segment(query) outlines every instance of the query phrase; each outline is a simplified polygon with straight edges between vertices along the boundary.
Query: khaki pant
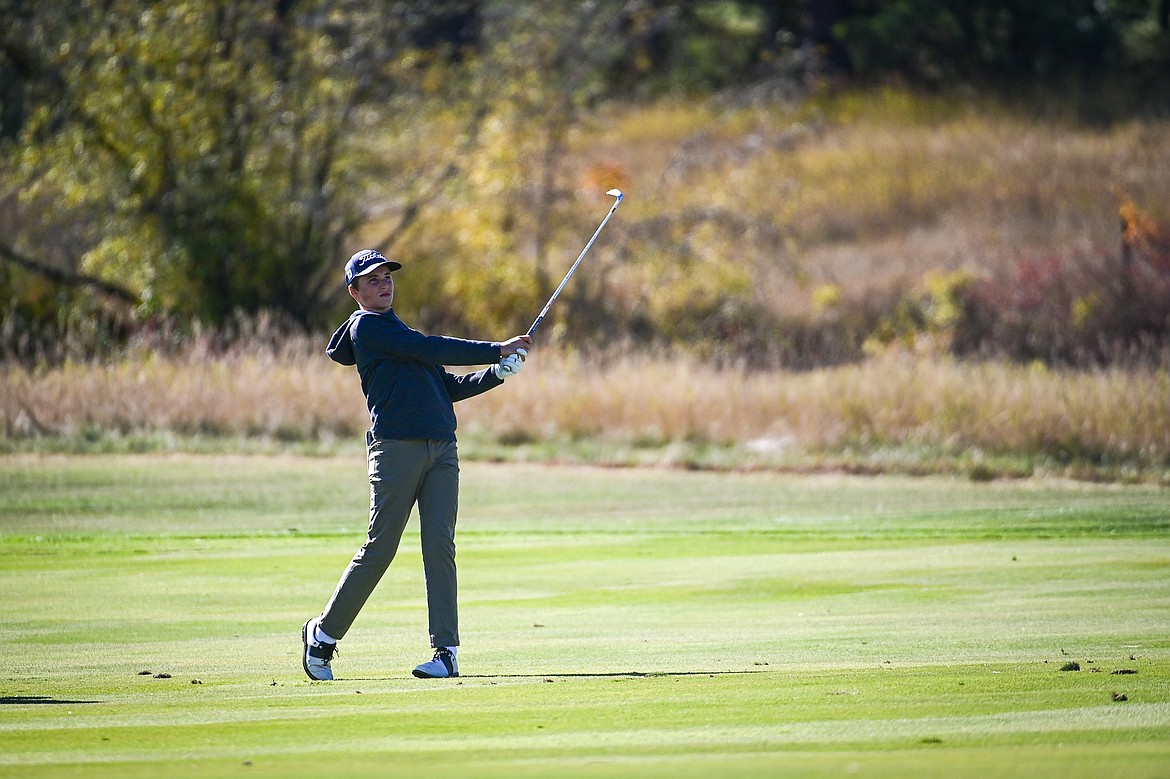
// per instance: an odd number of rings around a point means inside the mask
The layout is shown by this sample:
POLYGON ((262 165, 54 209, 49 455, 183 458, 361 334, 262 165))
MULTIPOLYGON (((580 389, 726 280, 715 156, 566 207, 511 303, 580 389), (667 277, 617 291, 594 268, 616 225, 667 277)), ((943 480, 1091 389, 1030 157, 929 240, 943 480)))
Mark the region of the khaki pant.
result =
POLYGON ((371 488, 370 519, 367 539, 345 570, 330 601, 321 616, 320 629, 335 639, 343 638, 395 556, 413 506, 418 504, 431 643, 433 647, 459 645, 457 598, 457 580, 454 539, 458 504, 459 467, 456 442, 429 440, 379 440, 367 433, 368 469, 371 488))

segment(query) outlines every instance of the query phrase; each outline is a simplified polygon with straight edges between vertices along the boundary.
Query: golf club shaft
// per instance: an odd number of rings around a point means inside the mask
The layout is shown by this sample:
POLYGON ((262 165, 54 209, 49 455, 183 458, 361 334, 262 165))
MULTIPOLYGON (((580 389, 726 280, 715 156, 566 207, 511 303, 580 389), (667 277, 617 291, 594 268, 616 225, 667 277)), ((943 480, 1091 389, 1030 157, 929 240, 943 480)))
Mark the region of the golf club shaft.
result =
POLYGON ((624 196, 619 190, 611 190, 605 194, 617 197, 609 211, 580 254, 575 261, 527 332, 527 335, 531 337, 541 323, 567 282, 616 210, 624 196))

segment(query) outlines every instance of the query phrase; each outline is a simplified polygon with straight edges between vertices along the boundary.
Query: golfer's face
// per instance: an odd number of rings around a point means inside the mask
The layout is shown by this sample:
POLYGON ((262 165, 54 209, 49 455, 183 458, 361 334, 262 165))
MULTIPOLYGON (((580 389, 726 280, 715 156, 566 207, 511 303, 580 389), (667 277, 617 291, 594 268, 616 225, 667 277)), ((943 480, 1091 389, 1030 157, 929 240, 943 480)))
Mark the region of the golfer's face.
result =
POLYGON ((377 312, 383 312, 391 309, 394 293, 394 284, 391 273, 387 266, 382 266, 363 276, 358 277, 354 286, 350 287, 350 293, 362 309, 377 312))

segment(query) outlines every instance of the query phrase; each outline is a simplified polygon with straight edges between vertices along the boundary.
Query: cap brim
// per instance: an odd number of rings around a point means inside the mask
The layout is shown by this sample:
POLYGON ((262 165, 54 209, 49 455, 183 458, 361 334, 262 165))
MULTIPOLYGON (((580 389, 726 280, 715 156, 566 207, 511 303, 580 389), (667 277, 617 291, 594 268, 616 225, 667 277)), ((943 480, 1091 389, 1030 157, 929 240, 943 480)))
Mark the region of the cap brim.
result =
POLYGON ((399 262, 391 260, 384 260, 386 261, 376 263, 368 267, 360 273, 354 275, 354 279, 361 277, 370 273, 376 269, 385 265, 388 266, 391 272, 399 270, 403 266, 399 262))

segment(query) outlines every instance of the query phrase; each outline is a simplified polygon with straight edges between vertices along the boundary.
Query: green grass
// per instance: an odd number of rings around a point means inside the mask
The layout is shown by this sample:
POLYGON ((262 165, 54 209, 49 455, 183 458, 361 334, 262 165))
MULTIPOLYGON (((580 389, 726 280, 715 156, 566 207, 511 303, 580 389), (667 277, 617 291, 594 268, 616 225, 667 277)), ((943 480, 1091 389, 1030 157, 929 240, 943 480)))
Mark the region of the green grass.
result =
POLYGON ((7 595, 0 669, 0 776, 47 776, 714 776, 1166 777, 1170 756, 1170 497, 1165 489, 1052 481, 974 482, 965 479, 819 476, 465 463, 459 551, 463 639, 460 680, 419 681, 408 672, 427 653, 421 567, 412 527, 397 561, 341 648, 334 684, 310 683, 299 669, 299 624, 320 609, 364 532, 367 499, 360 457, 107 456, 0 457, 0 586, 7 595))

